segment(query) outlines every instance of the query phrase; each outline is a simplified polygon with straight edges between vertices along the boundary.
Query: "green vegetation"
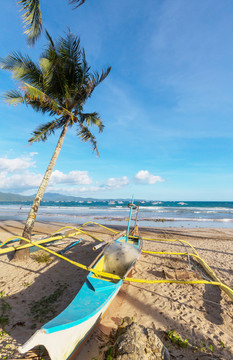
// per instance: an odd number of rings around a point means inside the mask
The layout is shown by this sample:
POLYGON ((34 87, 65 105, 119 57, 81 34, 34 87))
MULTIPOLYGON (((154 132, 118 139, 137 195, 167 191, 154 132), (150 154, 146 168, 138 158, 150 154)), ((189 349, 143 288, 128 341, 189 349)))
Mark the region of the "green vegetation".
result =
MULTIPOLYGON (((202 339, 201 342, 201 346, 197 347, 198 346, 193 346, 190 344, 189 343, 187 339, 183 340, 175 331, 176 330, 170 330, 172 331, 167 331, 166 333, 170 341, 174 344, 182 348, 187 348, 187 347, 194 351, 200 351, 206 353, 208 353, 209 351, 213 354, 215 349, 213 344, 206 344, 202 339)), ((222 350, 226 348, 225 344, 221 341, 220 342, 220 348, 217 350, 222 350)))
POLYGON ((1 330, 0 333, 0 339, 9 337, 9 335, 5 330, 1 330))
POLYGON ((5 326, 8 322, 9 321, 9 317, 8 313, 11 308, 11 306, 6 302, 5 297, 5 292, 1 292, 0 295, 0 324, 3 330, 4 330, 5 326))
MULTIPOLYGON (((200 349, 201 351, 206 352, 209 350, 213 353, 214 351, 214 346, 211 344, 207 346, 205 342, 201 341, 201 345, 200 349)), ((221 347, 222 349, 226 347, 225 346, 223 342, 221 342, 221 347)))
MULTIPOLYGON (((45 322, 49 320, 56 315, 56 308, 54 305, 60 296, 61 296, 68 285, 66 284, 60 284, 60 282, 56 282, 57 288, 53 293, 48 296, 43 296, 40 300, 34 301, 30 304, 30 314, 35 322, 45 323, 45 322)), ((33 324, 33 327, 36 327, 36 324, 33 324)))
POLYGON ((39 263, 49 263, 51 261, 51 257, 50 256, 47 252, 40 252, 31 256, 33 259, 39 263))
POLYGON ((209 350, 213 353, 214 352, 214 348, 212 344, 210 344, 208 348, 209 348, 209 350))
POLYGON ((180 336, 178 336, 176 332, 174 331, 176 330, 170 330, 172 331, 167 331, 167 335, 171 342, 179 346, 180 347, 185 348, 189 346, 190 346, 190 345, 187 339, 183 340, 182 339, 180 336))
POLYGON ((201 342, 201 346, 200 350, 205 351, 206 349, 206 345, 202 340, 201 342))
POLYGON ((220 343, 222 348, 225 348, 225 344, 221 341, 220 343))
POLYGON ((110 347, 107 352, 106 356, 106 360, 113 360, 113 356, 112 358, 113 354, 113 347, 110 347))
MULTIPOLYGON (((20 5, 22 13, 22 17, 24 25, 25 30, 24 32, 27 36, 27 41, 29 45, 34 45, 36 41, 41 34, 43 25, 42 21, 42 17, 40 5, 40 0, 19 0, 17 5, 20 5)), ((69 3, 73 5, 75 9, 84 4, 86 0, 69 0, 69 3)))

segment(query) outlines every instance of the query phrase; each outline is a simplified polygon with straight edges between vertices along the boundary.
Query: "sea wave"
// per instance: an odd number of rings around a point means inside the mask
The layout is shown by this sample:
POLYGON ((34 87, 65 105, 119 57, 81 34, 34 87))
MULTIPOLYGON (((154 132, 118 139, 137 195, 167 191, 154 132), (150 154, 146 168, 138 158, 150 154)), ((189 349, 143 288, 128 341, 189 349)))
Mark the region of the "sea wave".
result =
MULTIPOLYGON (((233 219, 228 219, 226 218, 222 219, 204 218, 180 218, 182 217, 177 218, 173 217, 175 218, 168 218, 154 219, 154 221, 159 221, 157 220, 164 221, 174 221, 191 222, 233 222, 233 219)), ((149 220, 145 218, 141 220, 145 221, 147 220, 149 220)))
MULTIPOLYGON (((202 227, 206 225, 214 227, 232 227, 233 217, 233 203, 219 202, 212 203, 208 202, 181 202, 186 204, 182 205, 177 202, 144 201, 140 206, 138 218, 140 225, 151 226, 189 226, 202 227)), ((80 200, 79 202, 43 202, 39 209, 37 220, 49 221, 58 219, 66 223, 90 221, 97 218, 102 223, 106 222, 119 223, 127 219, 129 212, 127 201, 114 201, 114 204, 107 201, 84 201, 80 200)), ((10 219, 15 220, 21 220, 25 221, 31 206, 30 202, 22 203, 0 203, 0 220, 10 219)))

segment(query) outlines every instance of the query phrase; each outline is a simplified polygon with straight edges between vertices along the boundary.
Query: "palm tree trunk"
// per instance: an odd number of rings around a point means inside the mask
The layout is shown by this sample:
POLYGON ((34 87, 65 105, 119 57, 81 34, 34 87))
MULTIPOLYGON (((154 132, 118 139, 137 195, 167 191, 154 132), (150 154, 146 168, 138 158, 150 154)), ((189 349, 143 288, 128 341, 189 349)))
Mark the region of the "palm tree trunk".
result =
MULTIPOLYGON (((51 176, 58 157, 62 147, 67 130, 69 121, 68 120, 64 126, 56 147, 52 157, 46 171, 34 200, 26 222, 23 232, 22 237, 30 240, 35 221, 40 204, 51 176)), ((29 248, 25 249, 17 250, 14 256, 14 260, 24 260, 28 259, 29 255, 29 248)), ((21 241, 21 243, 25 243, 25 241, 21 241)))

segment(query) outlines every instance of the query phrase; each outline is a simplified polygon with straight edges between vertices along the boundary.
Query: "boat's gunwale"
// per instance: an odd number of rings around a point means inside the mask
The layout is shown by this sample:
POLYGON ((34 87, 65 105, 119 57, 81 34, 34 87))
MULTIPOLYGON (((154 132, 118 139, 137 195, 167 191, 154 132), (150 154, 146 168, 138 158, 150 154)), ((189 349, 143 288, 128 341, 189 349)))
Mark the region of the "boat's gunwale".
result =
MULTIPOLYGON (((106 304, 112 297, 114 294, 122 284, 124 282, 120 279, 119 282, 115 284, 116 286, 112 288, 112 291, 103 303, 98 307, 96 307, 94 311, 90 314, 86 316, 72 322, 67 323, 56 326, 54 326, 50 328, 45 328, 45 326, 50 323, 49 322, 43 326, 42 327, 43 330, 48 334, 49 334, 71 328, 85 322, 96 315, 106 304)), ((85 282, 79 292, 76 296, 73 301, 78 299, 80 296, 80 292, 83 287, 86 283, 87 282, 85 282)), ((70 303, 64 311, 69 307, 72 303, 70 303)), ((50 321, 52 321, 57 318, 55 316, 55 318, 50 321)), ((63 312, 58 315, 59 317, 63 312)))

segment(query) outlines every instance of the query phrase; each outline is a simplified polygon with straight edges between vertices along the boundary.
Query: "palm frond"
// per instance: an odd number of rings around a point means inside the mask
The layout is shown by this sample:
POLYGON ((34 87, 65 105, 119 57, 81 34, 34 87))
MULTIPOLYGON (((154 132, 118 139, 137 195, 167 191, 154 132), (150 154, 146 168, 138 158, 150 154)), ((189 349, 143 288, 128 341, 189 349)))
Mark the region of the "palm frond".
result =
POLYGON ((105 70, 103 70, 101 75, 97 72, 88 77, 88 82, 89 83, 85 84, 85 88, 83 92, 82 90, 81 96, 79 92, 77 95, 79 96, 80 100, 80 104, 83 105, 91 95, 95 88, 107 77, 111 70, 111 67, 109 67, 105 70))
POLYGON ((33 131, 32 135, 33 135, 28 141, 28 142, 33 143, 33 142, 46 141, 48 136, 54 133, 56 129, 61 127, 65 125, 65 123, 67 120, 62 117, 52 121, 45 124, 40 125, 37 129, 33 131))
POLYGON ((83 51, 80 46, 80 38, 76 36, 71 32, 69 31, 67 34, 66 38, 60 38, 57 45, 59 56, 63 65, 62 67, 66 81, 71 91, 75 91, 77 84, 82 84, 84 75, 84 71, 88 71, 90 69, 85 61, 85 55, 83 51))
POLYGON ((69 4, 75 4, 74 9, 78 8, 80 6, 86 2, 86 0, 69 0, 69 4))
POLYGON ((81 139, 82 141, 87 142, 89 141, 90 142, 94 152, 95 150, 99 158, 99 152, 97 146, 97 142, 95 137, 88 128, 88 127, 81 125, 81 129, 79 129, 77 134, 81 139))
POLYGON ((58 104, 55 100, 47 95, 47 94, 32 86, 30 84, 24 83, 24 84, 26 88, 26 96, 25 94, 28 104, 33 103, 33 101, 39 101, 40 106, 41 110, 45 109, 52 112, 52 114, 55 114, 64 116, 69 116, 72 121, 74 120, 74 116, 72 112, 58 104))
POLYGON ((51 36, 50 35, 46 29, 45 32, 47 38, 50 43, 50 45, 54 47, 55 49, 55 45, 53 41, 51 36))
POLYGON ((21 103, 25 103, 25 100, 23 95, 17 90, 11 90, 3 94, 3 99, 10 105, 15 105, 15 106, 21 103))
POLYGON ((31 60, 29 56, 24 56, 19 52, 13 52, 5 58, 1 58, 0 60, 0 64, 2 69, 11 71, 13 75, 13 79, 14 78, 21 81, 26 81, 33 85, 37 87, 43 87, 43 82, 42 73, 38 65, 37 65, 31 60))
POLYGON ((49 59, 45 58, 41 58, 39 61, 40 68, 43 75, 43 83, 44 87, 48 88, 50 83, 51 83, 52 78, 53 74, 53 62, 49 59))
POLYGON ((67 34, 66 38, 64 38, 60 37, 57 45, 58 51, 61 56, 62 59, 66 61, 69 60, 75 61, 77 66, 81 65, 81 54, 82 56, 80 45, 80 39, 79 37, 74 35, 70 30, 67 34))
POLYGON ((54 61, 56 60, 58 55, 57 54, 57 50, 52 38, 48 32, 49 31, 45 30, 45 35, 48 41, 48 44, 44 50, 41 55, 41 58, 46 58, 50 60, 50 61, 54 61))
POLYGON ((27 36, 29 45, 33 45, 38 37, 40 36, 42 29, 42 17, 40 7, 40 0, 19 0, 18 4, 23 12, 22 16, 24 24, 25 30, 24 32, 27 36))
MULTIPOLYGON (((71 127, 75 123, 79 126, 78 134, 81 140, 90 142, 94 150, 98 153, 96 138, 89 129, 92 126, 97 126, 100 133, 104 127, 99 115, 97 112, 87 113, 83 113, 83 108, 86 101, 91 95, 94 90, 109 74, 111 67, 106 68, 100 73, 91 71, 86 59, 85 52, 80 46, 80 39, 69 31, 64 38, 60 38, 55 42, 46 30, 46 35, 48 42, 41 56, 38 64, 33 62, 28 56, 24 56, 19 52, 14 52, 4 59, 0 59, 0 64, 3 69, 11 71, 15 79, 19 81, 19 91, 10 91, 5 94, 5 100, 10 104, 15 104, 23 103, 31 106, 34 110, 51 115, 58 119, 41 126, 34 131, 33 135, 29 141, 45 141, 50 134, 60 127, 62 127, 66 124, 71 127)), ((27 3, 25 0, 24 5, 27 3)))
POLYGON ((106 68, 108 69, 102 70, 102 74, 100 76, 98 72, 95 72, 93 75, 95 86, 95 87, 97 86, 107 77, 111 70, 111 67, 106 68))
POLYGON ((79 115, 81 123, 89 127, 92 126, 97 126, 99 130, 99 132, 102 132, 104 128, 104 126, 100 118, 98 113, 94 112, 92 113, 82 113, 79 115))
POLYGON ((90 72, 89 72, 91 67, 88 64, 86 58, 85 51, 86 50, 82 49, 82 63, 81 67, 83 80, 84 83, 88 83, 89 75, 90 77, 90 72))

